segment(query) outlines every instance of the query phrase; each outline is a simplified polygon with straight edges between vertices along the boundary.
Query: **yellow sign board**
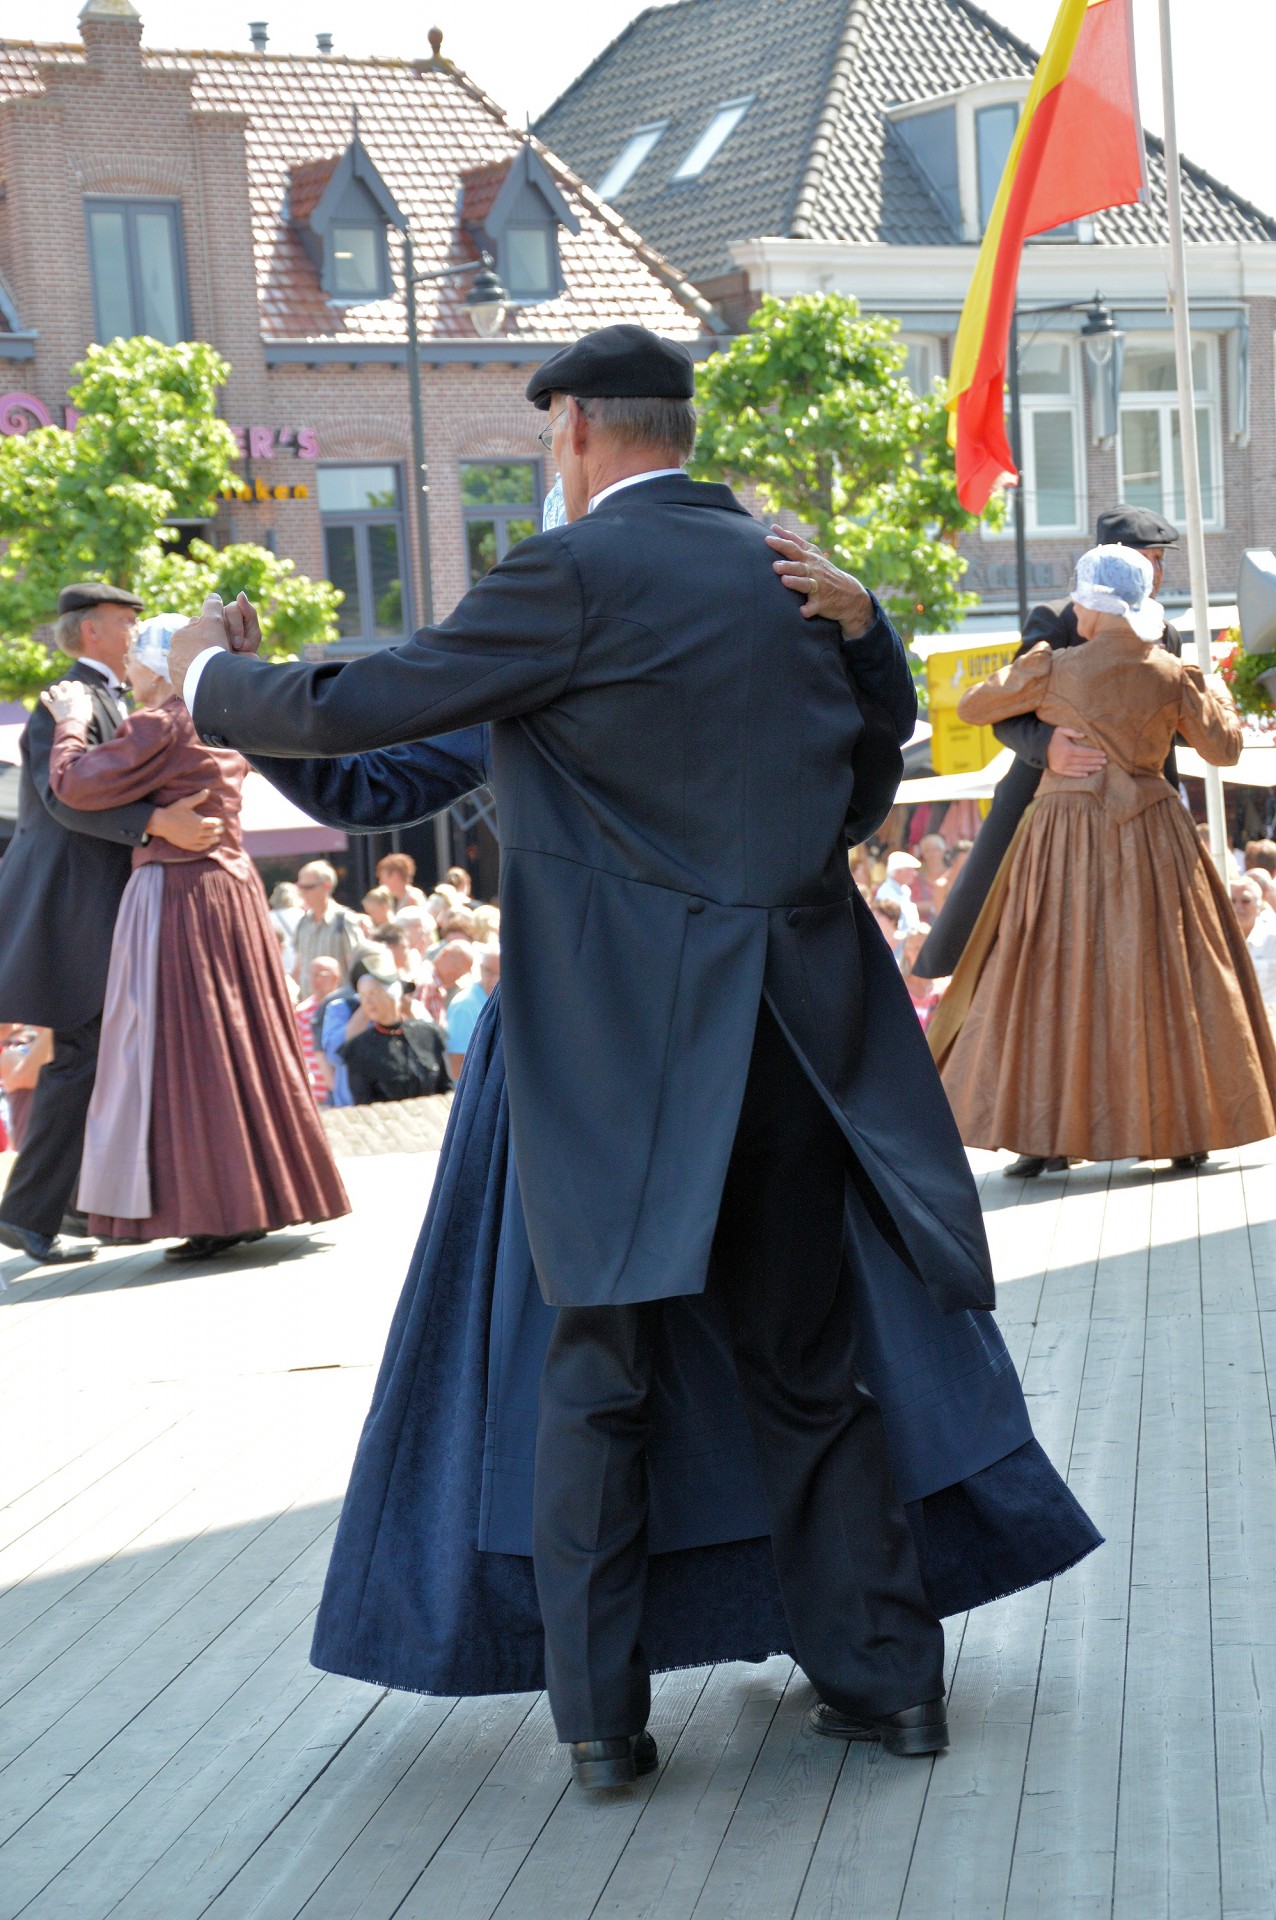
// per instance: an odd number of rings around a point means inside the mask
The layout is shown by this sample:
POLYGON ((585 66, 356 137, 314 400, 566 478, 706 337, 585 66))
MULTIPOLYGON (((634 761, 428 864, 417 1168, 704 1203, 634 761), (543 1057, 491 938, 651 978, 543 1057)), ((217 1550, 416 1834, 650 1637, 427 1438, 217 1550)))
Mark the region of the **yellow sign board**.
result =
POLYGON ((956 709, 960 699, 969 688, 987 679, 1014 658, 1020 643, 1016 636, 1001 642, 984 642, 967 650, 930 653, 927 662, 928 695, 932 730, 931 755, 936 774, 955 774, 980 770, 995 758, 1001 747, 990 727, 978 727, 959 720, 956 709))

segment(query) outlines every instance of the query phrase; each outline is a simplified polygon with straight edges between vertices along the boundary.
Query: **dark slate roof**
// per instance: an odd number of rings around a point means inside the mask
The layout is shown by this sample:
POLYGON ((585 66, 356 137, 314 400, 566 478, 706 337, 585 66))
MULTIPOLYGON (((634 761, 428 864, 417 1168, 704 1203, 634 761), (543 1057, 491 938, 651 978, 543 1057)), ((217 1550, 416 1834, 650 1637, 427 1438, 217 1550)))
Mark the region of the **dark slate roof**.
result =
MULTIPOLYGON (((617 201, 627 220, 696 281, 729 271, 731 242, 766 236, 903 244, 954 244, 952 226, 883 110, 990 80, 1030 76, 1038 54, 968 0, 681 0, 640 14, 541 118, 536 130, 581 176, 596 186, 636 127, 665 118, 671 124, 617 201), (753 94, 754 104, 698 181, 676 184, 669 177, 721 103, 753 94)), ((1184 162, 1184 207, 1189 242, 1276 241, 1276 222, 1201 170, 1184 162)), ((1098 244, 1164 244, 1165 179, 1162 144, 1148 136, 1150 205, 1113 210, 1095 220, 1098 244)))

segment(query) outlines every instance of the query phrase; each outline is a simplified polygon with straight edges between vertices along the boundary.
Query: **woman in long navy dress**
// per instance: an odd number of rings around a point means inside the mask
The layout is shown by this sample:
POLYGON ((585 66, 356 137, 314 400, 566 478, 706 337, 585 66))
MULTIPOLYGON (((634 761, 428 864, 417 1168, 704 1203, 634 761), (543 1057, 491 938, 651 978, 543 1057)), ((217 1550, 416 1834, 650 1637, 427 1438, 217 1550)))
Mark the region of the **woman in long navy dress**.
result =
MULTIPOLYGON (((378 1684, 452 1696, 538 1689, 544 1684, 542 1634, 531 1560, 531 1479, 539 1370, 553 1315, 541 1300, 528 1248, 509 1140, 499 989, 487 1003, 468 1050, 424 1225, 392 1326, 333 1550, 311 1656, 317 1666, 378 1684)), ((1011 1359, 989 1313, 942 1314, 879 1232, 862 1199, 848 1182, 847 1251, 857 1278, 859 1370, 880 1402, 899 1490, 907 1506, 932 1604, 941 1615, 961 1611, 1061 1573, 1100 1543, 1100 1537, 1035 1440, 1011 1359)), ((768 1657, 791 1649, 747 1424, 712 1286, 670 1315, 649 1434, 650 1561, 642 1644, 653 1669, 768 1657)), ((437 740, 334 761, 257 760, 255 764, 312 816, 355 833, 418 824, 487 782, 487 729, 475 728, 437 740)), ((891 957, 866 916, 860 937, 867 998, 915 1039, 917 1023, 891 957)))

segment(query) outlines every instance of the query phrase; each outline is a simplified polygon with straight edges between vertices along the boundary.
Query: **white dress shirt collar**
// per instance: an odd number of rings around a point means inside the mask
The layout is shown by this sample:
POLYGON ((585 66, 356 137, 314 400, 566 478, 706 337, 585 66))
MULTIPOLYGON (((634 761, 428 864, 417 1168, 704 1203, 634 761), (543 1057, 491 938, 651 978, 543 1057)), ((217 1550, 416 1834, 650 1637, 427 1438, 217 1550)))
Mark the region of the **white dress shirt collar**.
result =
POLYGON ((619 491, 639 484, 665 477, 686 477, 684 469, 680 467, 667 467, 628 476, 617 481, 604 488, 590 499, 587 509, 591 514, 600 503, 619 491))
POLYGON ((79 658, 80 664, 89 668, 101 675, 106 682, 109 691, 119 699, 124 695, 124 685, 114 672, 102 662, 92 657, 81 655, 79 658))

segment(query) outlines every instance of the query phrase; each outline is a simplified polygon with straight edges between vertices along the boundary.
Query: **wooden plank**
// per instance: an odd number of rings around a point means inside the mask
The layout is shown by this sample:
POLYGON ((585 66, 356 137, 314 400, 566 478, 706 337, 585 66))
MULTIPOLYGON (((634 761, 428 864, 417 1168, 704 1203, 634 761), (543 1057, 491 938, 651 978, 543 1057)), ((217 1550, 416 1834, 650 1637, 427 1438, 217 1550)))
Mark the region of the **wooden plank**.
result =
MULTIPOLYGON (((1138 1464, 1114 1901, 1116 1914, 1213 1914, 1219 1911, 1218 1819, 1216 1806, 1201 1315, 1160 1311, 1147 1321, 1142 1427, 1138 1464)), ((1172 1276, 1176 1289, 1185 1267, 1175 1259, 1172 1276)))
POLYGON ((792 1674, 793 1662, 779 1655, 760 1665, 729 1664, 713 1669, 694 1710, 652 1792, 641 1807, 637 1823, 594 1909, 598 1920, 686 1920, 699 1897, 792 1674))
POLYGON ((1109 1184, 1103 1220, 1094 1293, 1090 1305, 1091 1318, 1137 1319, 1140 1323, 1146 1315, 1153 1188, 1151 1179, 1114 1177, 1109 1184))
POLYGON ((1200 1254, 1198 1236, 1197 1180, 1193 1177, 1167 1173, 1153 1176, 1147 1315, 1198 1313, 1200 1306, 1200 1254))
POLYGON ((1068 1173, 1066 1191, 1046 1261, 1036 1319, 1085 1318, 1089 1315, 1098 1267, 1112 1169, 1107 1163, 1081 1165, 1068 1173))
POLYGON ((1201 1267, 1202 1308, 1205 1313, 1254 1314, 1258 1305, 1242 1175, 1239 1169, 1210 1161, 1196 1176, 1201 1267))
POLYGON ((683 1789, 676 1757, 681 1737, 704 1691, 707 1669, 694 1669, 668 1674, 654 1701, 649 1724, 661 1755, 662 1773, 631 1791, 593 1798, 573 1788, 563 1795, 539 1834, 495 1911, 499 1920, 591 1920, 601 1894, 661 1779, 669 1781, 674 1799, 683 1789))
POLYGON ((1267 1770, 1267 1751, 1276 1739, 1276 1631, 1270 1599, 1276 1587, 1276 1448, 1273 1444, 1272 1399, 1266 1362, 1270 1359, 1255 1315, 1214 1313, 1204 1319, 1205 1381, 1212 1642, 1223 1912, 1232 1920, 1269 1920, 1276 1907, 1276 1807, 1267 1770))
MULTIPOLYGON (((879 1745, 858 1742, 849 1747, 797 1907, 795 1920, 830 1920, 830 1916, 896 1916, 904 1893, 926 1797, 940 1761, 902 1760, 885 1754, 879 1745)), ((946 1622, 946 1690, 951 1695, 969 1615, 946 1622)))
POLYGON ((1276 1169, 1269 1155, 1258 1159, 1250 1158, 1254 1149, 1247 1149, 1240 1168, 1244 1204, 1250 1247, 1250 1256, 1258 1307, 1263 1312, 1276 1311, 1276 1169))
POLYGON ((1111 1915, 1135 1479, 1140 1419, 1144 1334, 1142 1317, 1098 1320, 1091 1327, 1068 1475, 1073 1490, 1104 1533, 1105 1545, 1052 1585, 1006 1910, 1007 1920, 1038 1920, 1038 1916, 1107 1916, 1111 1915))

